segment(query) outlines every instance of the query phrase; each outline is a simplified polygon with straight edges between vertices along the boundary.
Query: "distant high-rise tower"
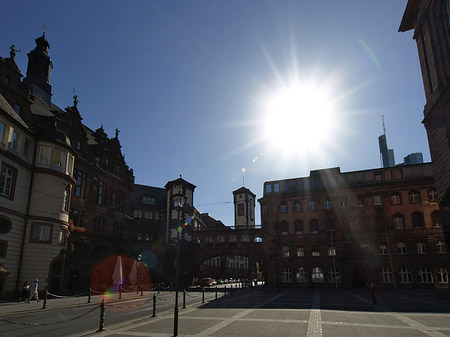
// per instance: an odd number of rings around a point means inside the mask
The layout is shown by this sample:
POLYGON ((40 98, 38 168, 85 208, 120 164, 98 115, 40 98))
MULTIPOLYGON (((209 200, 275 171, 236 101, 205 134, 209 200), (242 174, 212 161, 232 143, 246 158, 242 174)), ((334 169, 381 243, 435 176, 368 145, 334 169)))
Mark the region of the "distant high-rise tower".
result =
POLYGON ((423 154, 419 152, 415 153, 414 153, 407 155, 409 156, 404 157, 404 163, 405 165, 418 164, 422 164, 423 162, 423 154))
POLYGON ((384 121, 384 115, 383 117, 383 135, 379 136, 379 146, 382 159, 382 167, 384 168, 391 167, 395 166, 395 160, 394 153, 393 149, 388 149, 387 145, 386 134, 385 126, 384 121))
POLYGON ((249 189, 243 187, 233 192, 234 197, 235 219, 235 227, 254 228, 255 226, 255 201, 256 195, 252 193, 249 189))

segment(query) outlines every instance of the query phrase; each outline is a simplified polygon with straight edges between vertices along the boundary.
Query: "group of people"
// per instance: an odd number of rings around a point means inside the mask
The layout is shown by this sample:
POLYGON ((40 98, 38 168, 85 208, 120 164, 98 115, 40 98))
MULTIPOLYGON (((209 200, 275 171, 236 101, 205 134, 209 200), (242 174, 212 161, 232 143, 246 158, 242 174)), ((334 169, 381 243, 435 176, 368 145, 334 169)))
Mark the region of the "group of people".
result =
POLYGON ((17 300, 19 304, 22 299, 26 303, 30 303, 31 300, 34 299, 39 302, 40 301, 38 291, 38 284, 39 280, 37 278, 30 287, 30 285, 28 280, 23 284, 22 293, 21 297, 17 300))

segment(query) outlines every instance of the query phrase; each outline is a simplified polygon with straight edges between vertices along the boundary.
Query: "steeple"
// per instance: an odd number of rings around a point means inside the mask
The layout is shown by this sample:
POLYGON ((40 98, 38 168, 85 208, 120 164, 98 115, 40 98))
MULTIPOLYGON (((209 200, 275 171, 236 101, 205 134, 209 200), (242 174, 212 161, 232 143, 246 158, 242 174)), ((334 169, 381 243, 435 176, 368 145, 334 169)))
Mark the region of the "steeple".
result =
POLYGON ((50 47, 44 32, 43 35, 35 40, 36 45, 35 49, 28 53, 28 64, 26 76, 23 81, 33 94, 39 97, 49 104, 51 100, 51 86, 49 83, 51 70, 53 66, 48 53, 50 47))

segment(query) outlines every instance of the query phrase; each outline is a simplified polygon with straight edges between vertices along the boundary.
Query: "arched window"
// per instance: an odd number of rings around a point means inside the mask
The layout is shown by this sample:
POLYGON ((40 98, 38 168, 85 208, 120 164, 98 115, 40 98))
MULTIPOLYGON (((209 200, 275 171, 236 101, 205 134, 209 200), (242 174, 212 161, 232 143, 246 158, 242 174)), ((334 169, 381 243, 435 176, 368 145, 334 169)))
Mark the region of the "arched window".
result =
POLYGON ((313 218, 309 221, 310 231, 311 234, 318 234, 319 232, 318 220, 313 218))
POLYGON ((254 238, 254 242, 257 243, 262 243, 263 241, 262 237, 260 236, 255 236, 254 238))
POLYGON ((437 210, 436 210, 431 213, 432 222, 432 226, 435 228, 440 228, 441 226, 441 221, 440 212, 437 210))
POLYGON ((420 192, 418 190, 414 190, 409 192, 409 197, 410 203, 420 203, 421 199, 420 196, 420 192))
POLYGON ((222 235, 218 235, 217 237, 217 241, 218 243, 222 243, 225 242, 224 236, 222 235))
POLYGON ((295 228, 295 234, 298 235, 303 234, 304 232, 304 224, 302 220, 298 219, 299 220, 296 220, 294 224, 295 228))
POLYGON ((399 272, 400 278, 400 283, 412 283, 412 274, 411 270, 407 267, 401 267, 399 272))
POLYGON ((306 269, 307 268, 301 267, 300 266, 297 270, 296 275, 296 281, 299 282, 304 283, 308 282, 308 273, 306 269))
POLYGON ((0 234, 5 234, 11 231, 12 225, 10 219, 4 216, 0 216, 0 234))
POLYGON ((394 205, 401 204, 402 200, 401 202, 401 193, 399 192, 393 192, 390 197, 391 199, 391 204, 394 205))
POLYGON ((413 213, 412 213, 411 217, 413 226, 413 229, 423 229, 425 226, 423 213, 417 211, 413 213))
POLYGON ((394 229, 397 230, 403 230, 404 228, 404 218, 403 214, 399 213, 396 213, 394 216, 393 220, 394 222, 394 229))
POLYGON ((250 242, 250 238, 248 234, 245 234, 241 236, 241 242, 250 242))
POLYGON ((281 282, 286 283, 293 282, 293 280, 292 269, 289 267, 283 267, 281 271, 281 282))
POLYGON ((287 221, 282 221, 279 226, 280 226, 280 234, 283 235, 289 235, 289 225, 287 221))
POLYGON ((317 283, 322 283, 324 282, 324 278, 323 269, 320 267, 314 267, 312 270, 312 282, 317 283))

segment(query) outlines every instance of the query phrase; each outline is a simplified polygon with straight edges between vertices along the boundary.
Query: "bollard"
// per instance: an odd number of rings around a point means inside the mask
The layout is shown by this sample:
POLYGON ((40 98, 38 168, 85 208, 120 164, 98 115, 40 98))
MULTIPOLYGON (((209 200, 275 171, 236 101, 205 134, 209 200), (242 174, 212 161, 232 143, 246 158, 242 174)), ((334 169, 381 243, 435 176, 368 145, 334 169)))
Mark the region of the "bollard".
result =
POLYGON ((47 291, 47 287, 45 287, 44 292, 44 298, 43 305, 42 309, 46 309, 46 305, 48 292, 47 291))
POLYGON ((96 331, 99 332, 104 331, 104 327, 105 311, 105 300, 103 299, 100 305, 101 310, 100 311, 100 318, 99 329, 96 331))
POLYGON ((154 294, 153 297, 153 313, 151 317, 156 317, 156 294, 154 294))
POLYGON ((137 286, 136 287, 136 294, 140 293, 139 292, 139 288, 141 287, 137 286))
POLYGON ((142 285, 141 288, 141 296, 143 296, 144 287, 142 285))
POLYGON ((186 290, 183 290, 183 307, 182 307, 183 309, 186 308, 186 290))
POLYGON ((218 291, 216 286, 215 293, 215 299, 219 298, 218 297, 218 291))
POLYGON ((119 299, 121 299, 122 295, 122 287, 123 286, 119 285, 119 299))
POLYGON ((224 290, 224 296, 228 295, 227 294, 227 288, 225 285, 224 290))
POLYGON ((88 302, 86 303, 91 303, 91 295, 92 289, 93 288, 89 287, 88 298, 88 302))
POLYGON ((206 289, 202 288, 202 303, 205 303, 205 290, 206 289))
POLYGON ((158 294, 160 294, 160 291, 161 285, 159 282, 158 287, 158 294))

